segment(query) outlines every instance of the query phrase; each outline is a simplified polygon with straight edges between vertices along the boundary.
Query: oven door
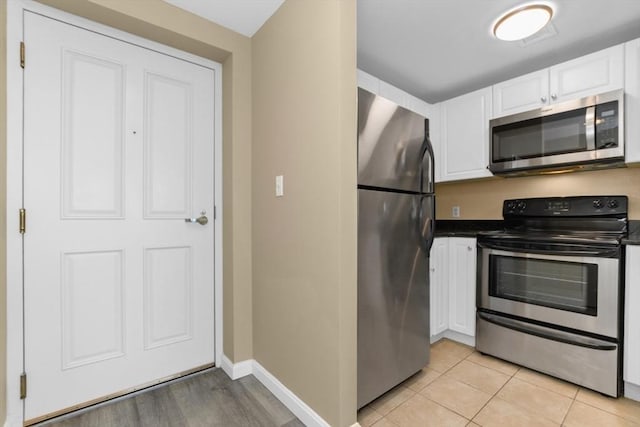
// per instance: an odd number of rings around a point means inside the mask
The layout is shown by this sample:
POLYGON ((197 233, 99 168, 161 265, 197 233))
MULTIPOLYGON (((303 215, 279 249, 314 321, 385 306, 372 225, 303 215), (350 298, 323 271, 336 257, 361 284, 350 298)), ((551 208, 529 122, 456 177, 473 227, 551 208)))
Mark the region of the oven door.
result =
POLYGON ((615 246, 610 248, 567 245, 555 245, 528 243, 515 244, 511 241, 508 250, 502 243, 478 240, 479 269, 478 298, 477 303, 479 308, 553 325, 618 339, 620 248, 615 246))

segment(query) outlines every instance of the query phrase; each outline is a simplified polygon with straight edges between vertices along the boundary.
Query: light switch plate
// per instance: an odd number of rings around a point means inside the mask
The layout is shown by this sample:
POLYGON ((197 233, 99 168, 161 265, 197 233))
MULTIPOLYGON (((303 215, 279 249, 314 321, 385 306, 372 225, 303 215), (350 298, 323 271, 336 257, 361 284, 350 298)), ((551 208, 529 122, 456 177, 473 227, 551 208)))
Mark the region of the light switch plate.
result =
POLYGON ((276 197, 282 197, 284 194, 284 192, 283 175, 279 175, 275 177, 275 193, 276 197))

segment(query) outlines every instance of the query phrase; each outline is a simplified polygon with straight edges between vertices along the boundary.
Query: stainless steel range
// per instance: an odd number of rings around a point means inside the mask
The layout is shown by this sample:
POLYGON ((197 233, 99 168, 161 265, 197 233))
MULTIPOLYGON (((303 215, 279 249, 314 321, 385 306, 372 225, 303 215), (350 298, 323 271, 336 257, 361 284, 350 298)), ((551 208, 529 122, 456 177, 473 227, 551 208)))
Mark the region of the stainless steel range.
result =
POLYGON ((623 281, 623 247, 620 240, 628 233, 627 196, 580 196, 576 197, 506 200, 503 205, 504 231, 481 233, 478 237, 478 277, 476 346, 479 351, 543 372, 615 397, 622 393, 623 281))

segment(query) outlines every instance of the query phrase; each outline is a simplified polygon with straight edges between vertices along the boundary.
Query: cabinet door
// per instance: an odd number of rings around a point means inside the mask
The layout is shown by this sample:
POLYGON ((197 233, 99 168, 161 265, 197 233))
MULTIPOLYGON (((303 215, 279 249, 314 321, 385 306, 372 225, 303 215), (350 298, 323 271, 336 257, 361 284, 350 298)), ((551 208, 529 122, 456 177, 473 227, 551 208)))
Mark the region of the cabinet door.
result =
POLYGON ((440 149, 441 169, 441 181, 451 181, 492 176, 487 168, 489 155, 489 120, 491 112, 492 96, 492 88, 486 88, 441 103, 440 149))
POLYGON ((475 336, 476 278, 476 239, 472 238, 451 238, 449 244, 449 276, 450 280, 449 287, 449 329, 471 336, 475 336))
POLYGON ((624 82, 624 45, 618 45, 554 66, 550 68, 550 92, 551 102, 560 102, 623 88, 624 82))
POLYGON ((434 336, 448 329, 449 295, 448 288, 449 284, 448 277, 449 273, 448 262, 448 249, 449 247, 448 242, 449 238, 436 238, 431 249, 430 256, 430 336, 434 336))
POLYGON ((640 246, 627 245, 626 250, 625 316, 624 335, 624 372, 623 377, 625 381, 638 385, 640 385, 640 310, 637 309, 640 307, 640 265, 637 260, 640 260, 640 246))
POLYGON ((493 86, 493 117, 499 117, 535 109, 548 104, 549 98, 548 92, 549 86, 549 73, 548 69, 544 69, 497 84, 493 86))
POLYGON ((636 39, 625 44, 625 144, 625 161, 628 163, 640 162, 640 120, 636 119, 640 116, 640 39, 636 39))

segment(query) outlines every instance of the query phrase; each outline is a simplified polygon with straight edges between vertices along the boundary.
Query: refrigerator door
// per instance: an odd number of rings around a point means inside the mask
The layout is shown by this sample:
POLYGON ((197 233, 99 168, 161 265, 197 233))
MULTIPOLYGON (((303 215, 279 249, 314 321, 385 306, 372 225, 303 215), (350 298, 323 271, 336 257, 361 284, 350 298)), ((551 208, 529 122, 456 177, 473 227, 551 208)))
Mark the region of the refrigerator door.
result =
POLYGON ((429 297, 428 274, 428 247, 429 218, 425 215, 433 198, 427 196, 361 189, 358 192, 359 219, 358 224, 358 408, 364 406, 426 366, 429 360, 429 297))
POLYGON ((425 118, 401 107, 386 99, 359 88, 358 97, 358 185, 365 186, 401 190, 412 192, 432 192, 421 181, 422 175, 426 181, 431 179, 432 172, 421 173, 426 148, 425 143, 425 118))

